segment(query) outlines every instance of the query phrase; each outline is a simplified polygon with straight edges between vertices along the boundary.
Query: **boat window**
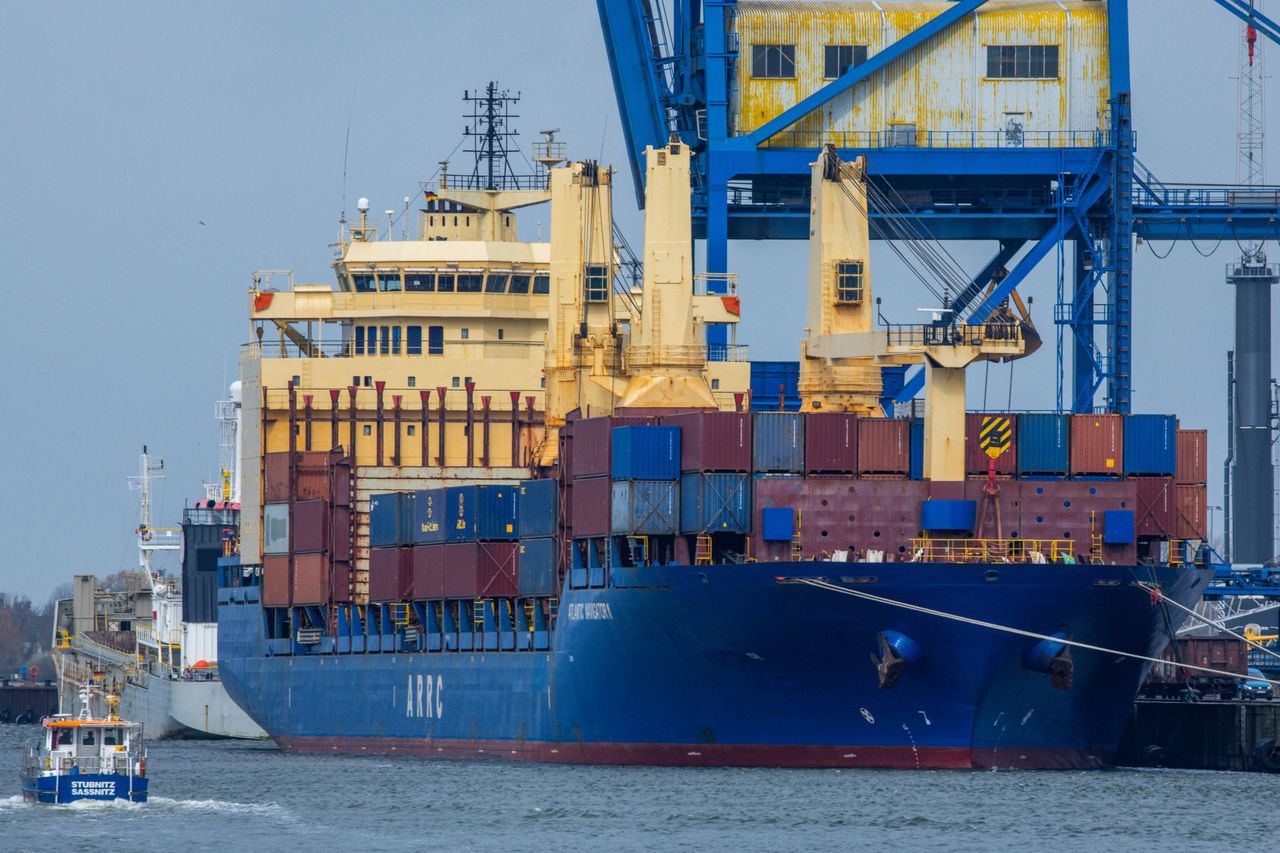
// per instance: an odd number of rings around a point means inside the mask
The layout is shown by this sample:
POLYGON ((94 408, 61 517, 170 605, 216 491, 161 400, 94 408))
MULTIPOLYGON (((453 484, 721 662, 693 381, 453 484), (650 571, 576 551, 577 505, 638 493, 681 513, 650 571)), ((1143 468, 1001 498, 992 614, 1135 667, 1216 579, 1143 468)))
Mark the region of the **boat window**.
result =
MULTIPOLYGON (((422 327, 418 325, 411 325, 406 327, 407 355, 422 355, 422 327)), ((410 377, 410 387, 413 386, 413 377, 410 377)))
POLYGON ((386 271, 377 273, 378 287, 379 290, 385 292, 397 292, 401 290, 401 280, 399 271, 386 271))
POLYGON ((367 328, 367 353, 370 355, 377 355, 378 331, 378 327, 371 326, 367 328))
POLYGON ((505 273, 488 273, 485 285, 485 292, 490 293, 505 293, 510 275, 505 273))
POLYGON ((476 293, 481 292, 483 276, 479 274, 458 274, 457 279, 457 291, 461 293, 476 293))
POLYGON ((68 728, 62 728, 57 731, 57 744, 60 746, 70 746, 74 744, 74 731, 68 728))
POLYGON ((460 336, 462 340, 469 340, 469 328, 462 328, 460 331, 460 336))
POLYGON ((432 292, 435 288, 435 277, 433 273, 410 272, 405 273, 405 287, 406 291, 417 292, 432 292))
POLYGON ((355 292, 373 292, 375 289, 374 275, 366 273, 356 273, 351 276, 355 292))
POLYGON ((390 327, 385 325, 381 327, 381 336, 379 354, 384 355, 390 355, 390 327))
POLYGON ((355 355, 363 355, 365 351, 365 327, 361 326, 355 326, 355 355))
POLYGON ((115 746, 120 744, 119 730, 115 729, 105 729, 103 735, 103 744, 106 746, 115 746))
POLYGON ((428 355, 442 355, 444 352, 444 331, 443 326, 428 326, 428 355))
POLYGON ((455 288, 455 274, 451 273, 440 273, 437 277, 437 288, 438 292, 453 292, 455 288))
POLYGON ((585 267, 584 285, 585 289, 585 301, 594 303, 606 302, 608 298, 608 265, 590 264, 585 267))
POLYGON ((533 294, 549 294, 549 275, 544 274, 534 276, 533 289, 533 294))
POLYGON ((523 274, 515 274, 511 276, 509 292, 515 294, 524 294, 529 292, 531 280, 531 276, 523 274))
POLYGON ((862 302, 864 281, 864 266, 861 260, 845 260, 836 262, 835 266, 836 278, 836 303, 841 304, 857 304, 862 302))
POLYGON ((401 355, 402 329, 400 326, 393 326, 391 330, 392 332, 392 340, 391 351, 393 355, 401 355))
POLYGON ((82 731, 81 745, 86 746, 96 746, 96 738, 95 731, 91 728, 84 728, 82 731))

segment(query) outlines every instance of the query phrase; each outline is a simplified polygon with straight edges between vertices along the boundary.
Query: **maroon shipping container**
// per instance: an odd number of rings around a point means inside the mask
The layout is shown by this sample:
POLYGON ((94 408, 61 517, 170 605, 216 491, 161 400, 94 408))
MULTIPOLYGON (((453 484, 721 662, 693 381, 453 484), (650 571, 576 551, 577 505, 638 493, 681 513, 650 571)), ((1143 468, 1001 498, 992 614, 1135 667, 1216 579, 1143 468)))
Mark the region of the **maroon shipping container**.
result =
POLYGON ((333 562, 330 567, 330 600, 335 603, 349 603, 353 601, 353 592, 351 582, 351 572, 349 563, 341 562, 333 562))
MULTIPOLYGON (((331 492, 331 482, 334 467, 340 458, 338 454, 328 451, 297 452, 296 467, 296 479, 293 498, 297 500, 328 500, 331 492)), ((282 502, 290 499, 289 478, 289 451, 267 453, 264 458, 264 492, 266 502, 282 502)), ((349 468, 346 472, 346 488, 349 492, 349 468)))
POLYGON ((409 600, 412 596, 413 575, 412 570, 412 548, 375 548, 370 551, 369 566, 369 600, 375 602, 389 602, 409 600))
POLYGON ((868 418, 859 422, 857 448, 858 474, 889 474, 907 476, 910 471, 910 450, 909 421, 904 419, 868 418))
POLYGON ((321 553, 295 554, 294 561, 292 591, 292 606, 323 605, 329 600, 330 591, 329 562, 327 556, 321 553))
POLYGON ((1162 656, 1163 662, 1152 666, 1146 685, 1166 685, 1179 693, 1187 684, 1189 678, 1201 678, 1203 674, 1188 670, 1176 664, 1187 664, 1245 675, 1247 670, 1248 647, 1243 640, 1228 636, 1196 637, 1179 638, 1165 650, 1162 656))
POLYGON ((295 553, 316 553, 329 551, 328 525, 329 517, 327 502, 323 500, 297 501, 293 507, 293 549, 295 553))
POLYGON ((292 583, 290 558, 286 555, 270 555, 265 557, 263 563, 262 602, 264 607, 289 607, 292 583))
POLYGON ((465 599, 499 597, 514 597, 518 595, 517 555, 518 542, 486 542, 482 543, 449 543, 444 546, 444 597, 465 599))
POLYGON ((574 538, 610 536, 612 481, 607 476, 587 479, 574 479, 571 486, 572 498, 572 525, 574 538))
POLYGON ((287 502, 289 498, 289 451, 265 453, 264 458, 264 480, 263 484, 265 503, 287 502))
POLYGON ((571 470, 574 477, 608 476, 611 470, 611 446, 612 428, 616 426, 656 424, 659 420, 655 417, 630 416, 613 416, 581 419, 571 422, 572 441, 571 470))
POLYGON ((965 430, 965 445, 966 473, 971 474, 987 474, 992 460, 981 446, 981 431, 984 420, 992 417, 1007 418, 1010 426, 1010 440, 1006 448, 994 461, 996 474, 1012 476, 1017 473, 1017 416, 1012 414, 968 413, 966 417, 965 430))
POLYGON ((1178 484, 1174 486, 1177 517, 1176 524, 1176 539, 1207 539, 1207 485, 1188 485, 1178 484))
POLYGON ((447 545, 442 543, 413 547, 413 598, 419 600, 444 598, 444 586, 447 545))
POLYGON ((687 412, 682 414, 663 416, 662 424, 681 427, 681 470, 688 472, 747 472, 751 471, 752 449, 752 420, 750 412, 687 412))
POLYGON ((859 421, 855 415, 847 413, 809 413, 805 415, 804 437, 805 471, 811 474, 853 474, 858 468, 858 435, 859 421))
POLYGON ((350 507, 352 503, 352 468, 348 459, 332 454, 336 459, 332 468, 331 494, 334 505, 340 507, 350 507))
POLYGON ((1149 536, 1165 538, 1176 538, 1177 515, 1173 482, 1173 477, 1139 477, 1132 480, 1136 488, 1135 531, 1138 536, 1149 536))
POLYGON ((342 561, 348 563, 351 559, 351 510, 346 507, 333 507, 330 522, 331 559, 336 562, 342 561))
POLYGON ((1176 436, 1176 483, 1187 485, 1199 485, 1207 482, 1207 459, 1208 443, 1207 430, 1190 430, 1178 429, 1176 436))
POLYGON ((1123 419, 1122 415, 1102 414, 1073 415, 1070 426, 1070 439, 1071 443, 1070 466, 1072 475, 1121 475, 1123 471, 1123 419))

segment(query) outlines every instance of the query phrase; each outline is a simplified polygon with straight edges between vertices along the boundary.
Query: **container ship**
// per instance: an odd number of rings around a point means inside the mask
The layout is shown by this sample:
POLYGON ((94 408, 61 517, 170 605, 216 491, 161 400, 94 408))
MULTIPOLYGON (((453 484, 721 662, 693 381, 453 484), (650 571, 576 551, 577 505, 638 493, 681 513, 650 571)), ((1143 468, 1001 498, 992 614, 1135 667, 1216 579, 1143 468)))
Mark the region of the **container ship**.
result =
POLYGON ((296 284, 287 273, 257 273, 248 296, 250 339, 243 349, 243 506, 236 552, 220 560, 218 658, 226 690, 283 749, 593 763, 929 768, 1094 767, 1108 763, 1142 679, 1183 619, 1167 602, 1193 606, 1212 573, 1204 567, 1205 441, 1169 417, 965 412, 965 367, 1026 356, 1038 341, 1029 319, 1007 306, 981 326, 954 323, 945 308, 926 325, 877 326, 869 254, 867 163, 824 150, 812 167, 807 336, 795 365, 751 364, 737 344, 705 345, 709 325, 735 326, 744 309, 733 279, 693 273, 689 149, 678 140, 645 150, 645 241, 637 258, 612 224, 612 171, 592 161, 569 161, 553 135, 535 145, 535 175, 516 175, 504 156, 503 94, 491 86, 482 94, 475 170, 443 175, 424 192, 415 240, 372 225, 362 198, 358 224, 344 224, 333 284, 296 284), (920 418, 894 417, 885 392, 908 364, 925 364, 927 403, 920 418), (549 241, 517 240, 516 209, 550 204, 549 241))

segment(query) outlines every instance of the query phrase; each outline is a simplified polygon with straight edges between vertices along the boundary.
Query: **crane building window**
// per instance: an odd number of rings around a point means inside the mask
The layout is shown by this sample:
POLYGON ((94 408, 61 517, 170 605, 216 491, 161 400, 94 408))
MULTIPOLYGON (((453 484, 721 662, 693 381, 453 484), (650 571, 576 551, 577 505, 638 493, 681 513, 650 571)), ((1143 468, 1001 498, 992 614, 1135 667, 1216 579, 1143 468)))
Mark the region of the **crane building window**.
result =
POLYGON ((836 261, 836 303, 844 305, 861 303, 863 299, 864 287, 864 265, 862 261, 854 260, 836 261))
POLYGON ((779 44, 752 45, 752 77, 767 79, 791 79, 795 77, 795 46, 779 44))
POLYGON ((584 280, 585 298, 587 302, 599 303, 608 301, 609 282, 607 265, 591 264, 586 266, 584 280))
POLYGON ((1059 47, 1055 45, 990 45, 987 49, 987 77, 1009 79, 1057 79, 1059 75, 1059 47))
POLYGON ((868 56, 868 45, 826 45, 824 51, 824 79, 834 79, 840 77, 851 68, 866 63, 868 56))
POLYGON ((549 275, 542 274, 540 275, 535 275, 533 285, 533 294, 549 294, 549 275))

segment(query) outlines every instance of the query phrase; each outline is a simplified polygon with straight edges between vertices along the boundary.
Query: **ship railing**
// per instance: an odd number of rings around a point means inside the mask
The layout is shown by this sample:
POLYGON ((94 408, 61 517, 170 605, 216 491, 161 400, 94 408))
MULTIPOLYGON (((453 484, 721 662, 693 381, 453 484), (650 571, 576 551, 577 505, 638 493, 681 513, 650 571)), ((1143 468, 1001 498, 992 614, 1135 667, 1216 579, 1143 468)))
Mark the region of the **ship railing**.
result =
POLYGON ((636 346, 628 347, 624 353, 626 363, 630 369, 637 366, 662 365, 681 367, 699 367, 710 361, 742 362, 747 360, 748 347, 744 345, 720 345, 666 346, 656 348, 636 346))
POLYGON ((114 649, 90 639, 81 634, 76 634, 71 640, 72 647, 78 651, 109 664, 121 667, 128 667, 134 665, 136 659, 133 654, 114 649))
POLYGON ((440 345, 426 340, 412 347, 404 340, 359 346, 353 341, 308 341, 303 348, 286 338, 280 337, 242 344, 242 355, 252 358, 340 358, 363 357, 430 357, 447 356, 457 358, 497 358, 526 359, 531 351, 542 352, 546 347, 545 340, 483 340, 456 338, 445 339, 440 345))
POLYGON ((944 538, 912 538, 912 562, 973 563, 997 562, 1002 563, 1076 563, 1074 543, 1070 540, 944 538))
POLYGON ((996 148, 1003 149, 1026 148, 1093 148, 1110 147, 1113 134, 1110 130, 1097 129, 1079 130, 1030 130, 1017 126, 986 130, 923 130, 912 124, 901 124, 879 131, 859 131, 793 130, 776 133, 763 144, 767 148, 819 148, 827 144, 843 149, 921 148, 932 149, 996 148))
POLYGON ((1014 323, 997 322, 973 325, 962 323, 944 323, 920 325, 906 324, 889 324, 885 330, 889 347, 914 349, 930 346, 963 346, 978 347, 995 343, 1015 346, 1021 342, 1022 336, 1021 327, 1014 323))

